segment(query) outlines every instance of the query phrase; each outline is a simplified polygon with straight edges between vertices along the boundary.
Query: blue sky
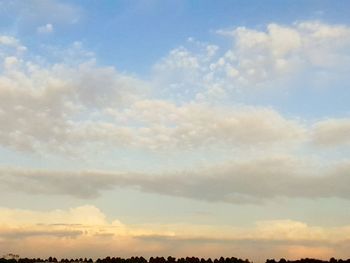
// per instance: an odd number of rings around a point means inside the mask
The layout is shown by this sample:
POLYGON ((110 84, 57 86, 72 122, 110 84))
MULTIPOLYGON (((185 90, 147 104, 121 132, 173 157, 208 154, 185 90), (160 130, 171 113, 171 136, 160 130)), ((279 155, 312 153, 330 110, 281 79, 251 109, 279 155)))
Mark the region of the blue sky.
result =
POLYGON ((332 23, 349 23, 348 11, 349 5, 348 1, 217 1, 109 1, 73 1, 61 1, 70 5, 73 13, 68 21, 63 21, 51 14, 26 14, 30 8, 36 9, 28 3, 26 7, 18 8, 19 4, 10 2, 1 4, 7 7, 3 9, 1 23, 3 31, 21 36, 33 49, 37 47, 37 41, 47 44, 58 45, 68 45, 75 41, 81 41, 90 50, 95 52, 99 60, 103 63, 114 65, 122 70, 138 74, 147 73, 155 61, 166 55, 169 50, 183 44, 188 37, 193 37, 201 41, 217 41, 229 45, 228 41, 217 36, 214 32, 219 29, 240 26, 244 26, 252 28, 262 28, 267 24, 272 22, 284 24, 289 24, 301 20, 323 20, 332 23), (59 23, 56 27, 55 34, 38 38, 34 33, 37 27, 50 20, 50 16, 59 23), (12 11, 18 14, 25 13, 24 17, 18 16, 14 19, 12 11))
POLYGON ((350 50, 349 1, 82 1, 32 0, 28 1, 0 1, 0 253, 14 252, 24 256, 89 257, 142 255, 146 257, 160 255, 213 257, 222 256, 236 256, 262 262, 267 258, 348 257, 349 214, 350 126, 349 90, 350 50), (40 252, 32 247, 45 247, 40 252))
MULTIPOLYGON (((169 51, 179 46, 186 45, 186 41, 190 37, 202 42, 215 44, 229 48, 232 44, 232 40, 217 34, 218 29, 230 29, 241 26, 263 30, 268 23, 277 23, 286 25, 305 20, 314 21, 326 21, 330 23, 349 23, 348 11, 349 3, 345 1, 292 1, 288 2, 274 1, 223 1, 215 2, 209 1, 202 3, 194 1, 107 1, 102 4, 96 1, 67 3, 61 2, 63 9, 60 13, 66 12, 65 16, 46 13, 43 7, 34 6, 30 4, 20 4, 16 1, 1 4, 4 6, 1 23, 3 32, 20 37, 35 55, 40 55, 50 62, 61 61, 61 54, 55 55, 50 48, 57 47, 64 49, 78 40, 86 50, 93 52, 98 64, 115 66, 117 70, 131 74, 135 74, 144 79, 149 78, 154 64, 161 58, 166 56, 169 51), (56 22, 53 34, 37 35, 37 28, 52 20, 56 22), (15 20, 12 14, 16 14, 15 20)), ((325 115, 341 115, 347 112, 348 94, 343 92, 340 96, 327 91, 318 92, 311 89, 296 90, 286 98, 283 94, 274 94, 278 99, 272 102, 268 93, 260 94, 259 99, 250 98, 252 102, 267 105, 272 104, 286 114, 298 114, 302 112, 310 118, 319 118, 325 115)), ((343 80, 331 83, 345 89, 343 80)), ((313 85, 304 80, 296 85, 313 85)))

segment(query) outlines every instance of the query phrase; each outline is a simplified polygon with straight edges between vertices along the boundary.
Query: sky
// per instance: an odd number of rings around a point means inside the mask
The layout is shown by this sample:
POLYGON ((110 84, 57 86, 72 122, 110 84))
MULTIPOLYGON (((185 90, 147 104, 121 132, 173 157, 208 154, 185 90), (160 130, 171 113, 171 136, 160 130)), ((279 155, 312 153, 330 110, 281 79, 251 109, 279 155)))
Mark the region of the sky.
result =
POLYGON ((208 257, 233 256, 263 262, 268 258, 349 258, 350 232, 350 2, 346 1, 288 1, 222 0, 218 1, 170 0, 62 1, 54 0, 0 1, 0 254, 15 253, 23 257, 68 257, 143 256, 208 257))

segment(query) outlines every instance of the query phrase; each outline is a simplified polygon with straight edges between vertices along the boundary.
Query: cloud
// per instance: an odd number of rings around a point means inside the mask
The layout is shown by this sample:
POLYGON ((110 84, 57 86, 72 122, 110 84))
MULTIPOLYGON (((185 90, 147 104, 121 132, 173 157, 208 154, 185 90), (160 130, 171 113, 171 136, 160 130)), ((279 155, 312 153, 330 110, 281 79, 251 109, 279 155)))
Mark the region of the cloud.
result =
POLYGON ((188 198, 210 202, 221 202, 241 204, 251 203, 260 204, 278 197, 315 199, 316 198, 328 198, 333 197, 349 199, 350 195, 347 187, 350 183, 347 174, 349 167, 349 162, 341 162, 326 166, 311 160, 304 161, 291 157, 267 157, 259 159, 229 161, 220 165, 199 168, 194 170, 153 174, 128 172, 124 173, 118 173, 98 171, 66 172, 58 172, 47 170, 37 170, 6 168, 1 168, 0 173, 1 188, 5 191, 29 193, 27 194, 66 195, 81 198, 96 198, 104 191, 119 188, 129 188, 139 191, 171 196, 188 198))
POLYGON ((10 36, 2 35, 0 38, 0 43, 1 45, 5 45, 9 46, 18 47, 19 45, 19 41, 15 38, 10 36))
POLYGON ((304 135, 304 128, 298 121, 286 119, 274 110, 265 108, 243 107, 234 109, 227 107, 219 107, 206 104, 196 103, 184 104, 178 107, 175 103, 159 100, 139 100, 129 108, 122 112, 118 111, 108 110, 108 113, 115 117, 117 120, 132 121, 140 124, 142 128, 133 130, 137 133, 136 139, 140 144, 147 143, 147 146, 155 149, 170 148, 192 148, 209 147, 212 145, 229 146, 249 145, 272 144, 295 142, 302 139, 304 135), (259 133, 255 132, 259 129, 259 133))
MULTIPOLYGON (((147 242, 139 242, 133 235, 152 234, 157 233, 152 231, 126 225, 117 220, 109 221, 104 213, 94 206, 86 205, 65 210, 39 211, 24 210, 4 208, 0 208, 0 242, 2 249, 6 250, 15 251, 24 257, 29 256, 34 257, 39 255, 44 256, 69 257, 99 257, 118 253, 119 256, 130 256, 137 252, 144 255, 149 255, 156 252, 154 246, 147 244, 147 242), (42 248, 43 246, 47 248, 43 252, 42 248)), ((156 232, 159 234, 166 234, 166 232, 156 232)))
POLYGON ((236 54, 238 60, 243 67, 242 70, 246 71, 245 75, 255 71, 254 75, 269 78, 273 76, 267 72, 262 70, 265 65, 265 70, 273 70, 269 73, 280 73, 289 74, 297 66, 318 67, 325 68, 329 70, 336 68, 343 62, 348 63, 349 56, 343 50, 350 45, 350 28, 344 25, 330 25, 315 21, 296 22, 293 26, 286 26, 275 24, 268 24, 266 31, 259 31, 246 28, 240 27, 231 31, 220 33, 233 36, 235 43, 235 48, 231 51, 236 54), (258 58, 256 64, 252 63, 254 56, 258 58))
POLYGON ((41 34, 45 34, 52 33, 54 30, 54 28, 52 24, 48 23, 48 24, 41 26, 37 28, 37 33, 41 34))
MULTIPOLYGON (((49 153, 73 153, 77 151, 81 153, 90 148, 101 146, 127 147, 146 150, 179 149, 184 150, 215 146, 232 146, 270 144, 285 144, 296 142, 304 137, 304 126, 296 120, 285 118, 273 109, 248 107, 226 107, 197 102, 178 104, 168 100, 150 98, 151 83, 119 72, 113 67, 103 67, 90 60, 72 65, 68 63, 59 63, 45 66, 28 60, 19 55, 5 56, 0 82, 0 123, 3 128, 0 132, 0 145, 19 151, 49 153), (256 133, 257 128, 260 132, 256 133)), ((19 45, 16 39, 6 39, 7 43, 19 45)), ((82 52, 79 46, 77 52, 82 52)))
POLYGON ((347 146, 350 142, 350 119, 346 118, 341 119, 329 119, 321 121, 315 123, 312 130, 312 139, 313 143, 319 146, 331 147, 340 146, 347 146))
POLYGON ((46 237, 48 236, 55 237, 74 238, 82 234, 82 232, 81 231, 71 230, 54 230, 50 231, 42 230, 36 229, 38 230, 30 230, 24 229, 26 230, 20 229, 22 230, 14 229, 8 229, 1 231, 1 228, 0 231, 0 235, 2 238, 11 239, 24 239, 24 238, 40 236, 46 237))
POLYGON ((80 173, 72 172, 54 172, 35 170, 29 171, 31 170, 15 169, 16 170, 8 169, 3 169, 0 176, 3 183, 1 189, 8 189, 11 191, 20 191, 31 194, 62 195, 68 195, 83 198, 95 198, 104 190, 113 189, 118 179, 118 175, 110 175, 105 173, 91 172, 84 172, 80 173))
POLYGON ((35 225, 40 228, 41 227, 55 228, 56 227, 74 227, 79 228, 82 224, 82 222, 84 226, 94 226, 103 225, 107 224, 106 217, 99 209, 91 205, 79 206, 81 207, 72 208, 66 211, 62 210, 42 211, 34 211, 17 209, 1 208, 0 210, 1 216, 0 223, 3 225, 21 226, 22 225, 35 225))
POLYGON ((200 48, 197 53, 183 46, 174 50, 154 66, 154 79, 147 81, 130 74, 120 72, 113 67, 100 66, 91 53, 85 51, 79 42, 75 43, 67 53, 83 55, 84 61, 74 62, 62 61, 56 64, 33 62, 17 50, 26 49, 19 40, 10 36, 0 36, 0 44, 3 60, 0 78, 0 145, 11 150, 44 155, 60 154, 67 158, 86 155, 102 149, 110 153, 118 148, 162 155, 172 153, 180 154, 193 153, 204 156, 218 149, 222 150, 225 161, 220 165, 194 169, 143 174, 132 171, 123 172, 85 171, 81 172, 7 168, 2 168, 0 177, 2 189, 32 193, 66 195, 82 198, 96 198, 104 191, 120 187, 127 187, 146 192, 210 201, 237 203, 254 203, 263 202, 281 196, 291 198, 317 198, 338 197, 348 199, 345 164, 334 165, 328 159, 323 166, 312 162, 308 164, 292 156, 320 156, 315 145, 346 145, 348 141, 348 119, 330 119, 323 121, 308 121, 285 116, 272 108, 240 105, 233 102, 227 103, 227 86, 242 87, 240 77, 249 84, 267 81, 278 75, 284 76, 299 69, 297 65, 333 70, 339 67, 329 56, 346 66, 348 56, 341 56, 349 43, 348 35, 349 30, 346 26, 328 25, 317 22, 305 22, 287 26, 271 24, 261 31, 241 27, 225 33, 234 39, 234 46, 228 50, 221 51, 219 47, 211 44, 195 43, 200 48), (164 84, 175 97, 158 95, 159 84, 164 84), (220 103, 204 99, 211 93, 220 103), (327 54, 327 58, 318 57, 315 51, 327 54), (281 60, 287 67, 282 69, 278 66, 281 60), (178 79, 188 84, 177 86, 178 79), (272 72, 256 73, 268 69, 272 72), (184 97, 176 91, 186 92, 184 97), (176 79, 169 79, 175 73, 176 79), (164 79, 159 78, 164 72, 164 79))
POLYGON ((60 1, 53 0, 49 0, 45 1, 39 0, 19 1, 15 0, 10 2, 6 1, 2 2, 2 10, 0 10, 0 14, 6 18, 9 12, 16 16, 16 26, 20 31, 22 33, 32 33, 33 29, 37 29, 42 26, 42 30, 46 32, 51 28, 46 26, 54 24, 58 26, 65 26, 74 24, 78 22, 83 18, 84 14, 83 10, 78 6, 72 3, 68 3, 60 1))
MULTIPOLYGON (((120 107, 129 103, 137 97, 142 95, 145 85, 142 81, 119 73, 112 67, 97 67, 91 62, 84 63, 75 68, 62 64, 57 64, 44 68, 30 62, 23 62, 20 57, 10 56, 5 59, 4 71, 0 76, 0 121, 2 128, 0 135, 0 145, 23 151, 51 151, 55 149, 60 152, 74 148, 76 143, 81 144, 86 134, 90 133, 90 140, 101 138, 108 133, 108 123, 96 121, 92 122, 91 118, 107 107, 120 107), (95 136, 93 131, 102 131, 99 135, 95 136), (89 130, 82 130, 84 126, 89 130)), ((114 141, 122 140, 122 137, 127 137, 127 129, 119 128, 114 125, 110 131, 114 141)))
POLYGON ((250 94, 251 90, 295 89, 302 84, 306 90, 310 87, 330 87, 338 78, 347 79, 346 71, 350 68, 350 57, 347 50, 350 46, 350 28, 345 25, 336 25, 328 24, 317 21, 305 21, 287 25, 282 25, 270 22, 264 29, 255 29, 244 27, 238 27, 231 30, 218 30, 217 33, 227 37, 232 43, 231 47, 226 49, 192 40, 184 46, 178 47, 170 51, 168 55, 159 61, 154 68, 154 81, 159 87, 162 96, 178 101, 205 100, 214 101, 229 97, 236 100, 243 94, 250 94), (314 81, 322 77, 323 81, 314 81))
POLYGON ((342 163, 326 168, 309 161, 303 161, 289 157, 272 157, 261 159, 234 161, 211 167, 207 167, 193 171, 184 171, 176 173, 164 174, 160 176, 134 178, 131 176, 127 179, 125 185, 133 186, 142 191, 161 194, 207 201, 213 202, 244 203, 259 203, 271 200, 277 197, 300 198, 324 198, 335 197, 349 199, 348 190, 345 186, 349 183, 347 177, 348 162, 342 163))
POLYGON ((232 256, 232 249, 236 252, 235 256, 258 260, 275 257, 288 256, 295 258, 303 256, 318 256, 322 258, 331 256, 344 256, 347 252, 341 247, 346 246, 350 229, 347 225, 336 227, 325 227, 309 225, 303 222, 286 219, 280 220, 259 221, 252 225, 242 227, 227 225, 222 226, 182 224, 166 224, 132 225, 124 224, 116 220, 108 221, 103 213, 91 204, 66 210, 37 211, 0 208, 0 241, 3 249, 9 250, 13 249, 23 257, 30 256, 37 256, 38 250, 45 243, 47 247, 40 255, 45 256, 68 257, 91 257, 95 258, 108 255, 131 256, 136 254, 146 256, 162 255, 185 256, 191 251, 191 255, 206 257, 232 256), (297 247, 298 255, 289 253, 292 249, 297 247), (265 248, 263 249, 254 249, 252 254, 252 248, 265 248))
POLYGON ((20 54, 27 50, 27 48, 23 45, 21 43, 18 39, 12 36, 4 35, 0 35, 0 57, 4 57, 15 54, 20 54))
MULTIPOLYGON (((348 38, 349 29, 345 26, 323 24, 319 22, 305 22, 287 26, 269 24, 265 32, 244 28, 221 32, 233 38, 235 45, 220 55, 220 47, 210 44, 205 44, 190 40, 200 52, 193 52, 184 47, 178 47, 154 66, 155 75, 153 80, 146 81, 129 74, 119 72, 113 67, 100 66, 95 61, 94 55, 83 49, 80 43, 74 43, 72 47, 63 54, 56 50, 57 55, 64 57, 72 57, 71 62, 65 60, 55 64, 34 62, 15 52, 4 51, 3 69, 0 76, 0 124, 3 128, 0 132, 0 145, 18 151, 47 154, 83 155, 103 146, 108 152, 112 147, 154 151, 188 151, 218 148, 229 149, 253 149, 259 151, 263 148, 267 150, 284 149, 287 155, 293 147, 307 148, 306 141, 319 141, 321 123, 312 123, 293 117, 286 117, 272 108, 240 105, 234 102, 227 103, 229 87, 242 88, 241 77, 251 83, 255 78, 247 67, 260 67, 253 72, 269 70, 277 71, 281 70, 276 65, 283 59, 289 65, 299 64, 333 68, 338 66, 329 64, 323 66, 313 58, 312 52, 322 52, 327 49, 325 53, 346 61, 346 56, 340 56, 349 43, 348 38), (171 96, 165 97, 158 85, 163 86, 171 96), (75 55, 83 57, 83 61, 76 62, 75 55), (209 97, 217 99, 216 103, 205 99, 209 97), (258 61, 261 56, 262 64, 258 61)), ((1 36, 0 44, 22 50, 23 45, 15 38, 8 36, 1 36)), ((266 80, 274 79, 268 73, 266 80)))

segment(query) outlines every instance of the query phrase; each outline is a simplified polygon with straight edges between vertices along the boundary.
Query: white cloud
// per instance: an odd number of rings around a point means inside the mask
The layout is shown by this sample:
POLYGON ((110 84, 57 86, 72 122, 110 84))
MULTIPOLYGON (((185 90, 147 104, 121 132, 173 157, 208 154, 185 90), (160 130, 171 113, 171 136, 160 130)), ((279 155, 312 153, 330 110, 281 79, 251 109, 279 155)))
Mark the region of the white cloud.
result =
POLYGON ((350 58, 348 51, 350 44, 350 27, 342 25, 331 25, 315 21, 296 22, 292 25, 281 25, 273 23, 267 25, 266 29, 260 30, 243 27, 239 27, 232 30, 219 30, 218 33, 226 36, 232 40, 232 47, 226 50, 215 48, 213 53, 208 51, 212 45, 200 43, 193 40, 186 46, 182 46, 170 51, 168 55, 156 64, 154 76, 154 82, 162 91, 161 96, 181 101, 189 101, 198 99, 215 100, 219 97, 215 90, 220 90, 219 94, 235 99, 241 94, 256 89, 292 88, 296 83, 300 85, 300 78, 304 79, 302 84, 310 86, 320 74, 327 76, 331 79, 343 78, 347 79, 346 71, 350 69, 350 58))
POLYGON ((275 111, 270 109, 249 107, 236 108, 236 109, 212 106, 206 104, 194 103, 185 104, 181 106, 177 106, 173 103, 160 100, 141 100, 136 102, 123 112, 109 110, 108 113, 112 114, 118 120, 125 120, 134 121, 140 124, 141 128, 135 130, 137 137, 141 144, 144 142, 150 144, 147 146, 155 149, 170 148, 179 148, 188 149, 204 147, 219 146, 223 147, 228 146, 233 147, 241 145, 254 145, 258 148, 260 144, 266 145, 268 144, 297 142, 303 139, 304 131, 303 127, 297 121, 285 119, 275 111), (259 129, 259 133, 255 132, 259 129))
MULTIPOLYGON (((42 152, 73 152, 77 150, 83 152, 90 146, 124 146, 151 150, 174 149, 191 149, 215 146, 224 146, 235 147, 243 145, 278 144, 298 143, 304 137, 304 128, 298 121, 286 119, 273 109, 246 107, 231 108, 196 102, 178 105, 174 102, 150 98, 150 83, 116 71, 114 67, 102 67, 91 61, 74 64, 64 63, 42 66, 26 60, 21 55, 4 57, 4 70, 0 76, 0 123, 3 128, 0 132, 0 145, 21 151, 42 152), (254 132, 259 129, 259 133, 254 132)), ((184 58, 183 62, 191 67, 196 65, 184 58)), ((209 53, 213 53, 216 47, 206 47, 209 53)), ((77 43, 79 55, 82 47, 77 43)), ((18 43, 14 38, 9 43, 18 43)), ((211 90, 219 93, 220 88, 211 90)))
MULTIPOLYGON (((101 131, 100 138, 108 132, 108 124, 98 124, 102 120, 94 121, 90 120, 95 114, 107 107, 119 108, 129 103, 142 94, 147 86, 144 82, 119 73, 113 67, 98 67, 91 63, 84 63, 75 68, 62 64, 57 64, 50 67, 44 68, 31 62, 27 62, 15 57, 6 57, 4 67, 5 71, 0 75, 0 121, 2 128, 0 135, 0 143, 4 146, 21 150, 37 151, 55 149, 59 150, 72 146, 76 143, 80 144, 85 136, 79 138, 78 134, 94 133, 94 129, 101 131), (85 132, 79 129, 87 126, 93 129, 85 132)), ((116 138, 118 137, 118 128, 114 126, 110 132, 114 133, 116 138)), ((125 134, 125 129, 121 128, 119 134, 125 134)), ((104 140, 109 141, 109 137, 104 140)))
MULTIPOLYGON (((239 65, 243 65, 242 70, 249 70, 253 69, 258 73, 266 66, 265 70, 272 69, 272 73, 276 74, 281 73, 291 73, 291 69, 296 70, 296 66, 311 67, 323 67, 330 69, 338 66, 337 64, 344 62, 348 63, 349 55, 345 52, 344 48, 350 46, 350 28, 342 25, 331 25, 325 24, 318 22, 309 21, 305 22, 296 23, 292 26, 283 26, 275 24, 269 24, 266 31, 259 31, 246 28, 240 28, 227 32, 222 33, 232 35, 235 45, 232 51, 237 57, 239 65), (260 61, 255 67, 244 68, 245 65, 254 66, 253 59, 260 61), (284 67, 280 67, 281 62, 285 63, 284 67)), ((270 78, 274 76, 269 74, 265 76, 270 78)))
MULTIPOLYGON (((170 151, 220 148, 225 149, 248 149, 269 151, 278 148, 288 155, 296 146, 300 149, 307 147, 306 140, 319 141, 326 136, 321 129, 322 123, 310 123, 306 126, 305 121, 285 117, 272 108, 241 106, 225 106, 198 100, 192 101, 182 100, 178 102, 168 99, 156 99, 150 90, 157 92, 157 86, 130 75, 118 72, 115 68, 98 66, 93 60, 74 64, 64 63, 41 66, 25 59, 20 54, 4 56, 3 72, 0 76, 0 123, 3 128, 0 132, 0 144, 5 147, 22 151, 48 153, 82 153, 101 146, 108 150, 114 147, 124 147, 157 151, 170 151)), ((219 48, 215 46, 198 44, 203 51, 202 56, 194 57, 187 49, 174 50, 171 56, 155 67, 170 74, 177 69, 194 76, 194 83, 204 74, 207 78, 206 83, 207 93, 218 98, 225 95, 225 86, 210 78, 203 65, 209 65, 213 74, 229 60, 234 61, 240 56, 232 50, 228 51, 214 64, 210 62, 219 48)), ((258 43, 260 48, 272 47, 271 56, 282 56, 299 49, 302 42, 295 34, 301 34, 296 28, 304 28, 316 24, 297 24, 293 29, 272 25, 268 26, 268 33, 257 32, 245 29, 237 29, 234 34, 238 34, 244 48, 252 49, 258 43), (286 38, 285 33, 295 40, 286 46, 278 45, 279 41, 286 38), (273 48, 276 44, 279 49, 273 48)), ((3 45, 18 47, 23 46, 17 39, 10 37, 1 37, 3 45)), ((227 65, 223 74, 240 75, 240 70, 238 66, 227 65)), ((75 43, 69 52, 81 54, 85 52, 79 43, 75 43)), ((317 24, 319 29, 314 29, 316 37, 320 38, 319 34, 325 30, 322 25, 317 24)), ((337 140, 346 141, 346 128, 341 128, 342 134, 337 140)), ((339 29, 339 33, 329 36, 334 37, 344 36, 347 31, 339 29)), ((197 95, 203 91, 198 86, 197 95)))
POLYGON ((0 57, 8 56, 10 54, 8 53, 13 53, 12 48, 15 52, 15 54, 17 53, 21 54, 23 52, 27 50, 27 48, 23 45, 21 43, 17 38, 11 36, 5 35, 0 35, 0 57), (8 49, 9 47, 10 49, 10 50, 8 49))
POLYGON ((13 37, 7 36, 2 35, 0 38, 0 44, 5 45, 12 46, 16 46, 18 45, 18 41, 17 39, 13 37))
POLYGON ((48 23, 48 24, 41 26, 40 25, 37 29, 37 33, 41 34, 45 34, 52 33, 54 30, 54 28, 52 24, 48 23))
POLYGON ((6 70, 10 70, 18 65, 20 62, 17 57, 13 56, 8 56, 10 57, 6 57, 4 61, 4 67, 6 70))

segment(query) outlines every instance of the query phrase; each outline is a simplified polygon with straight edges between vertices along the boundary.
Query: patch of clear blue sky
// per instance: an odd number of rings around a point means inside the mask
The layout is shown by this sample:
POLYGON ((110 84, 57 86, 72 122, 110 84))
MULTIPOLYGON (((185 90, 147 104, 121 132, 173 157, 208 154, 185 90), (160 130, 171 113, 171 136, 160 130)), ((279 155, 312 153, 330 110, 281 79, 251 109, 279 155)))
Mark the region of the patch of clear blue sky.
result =
MULTIPOLYGON (((96 0, 87 1, 80 0, 76 1, 60 1, 77 7, 81 12, 81 17, 78 23, 62 25, 54 24, 55 33, 47 36, 38 36, 35 31, 38 24, 21 23, 21 18, 14 18, 12 13, 1 11, 0 27, 4 30, 15 30, 32 50, 38 48, 40 43, 63 46, 76 41, 82 41, 86 48, 96 53, 100 63, 116 66, 121 71, 133 72, 139 75, 147 76, 152 65, 161 57, 166 55, 171 49, 183 44, 188 37, 193 37, 201 41, 213 43, 228 41, 213 32, 218 29, 244 26, 252 28, 264 28, 266 24, 273 22, 284 24, 289 24, 299 20, 319 20, 331 23, 349 23, 350 2, 346 0, 331 1, 313 0, 288 0, 283 1, 277 0, 222 0, 218 1, 204 0, 199 1, 191 0, 106 0, 102 1, 96 0)), ((40 21, 41 25, 52 22, 47 15, 45 20, 40 21)))

